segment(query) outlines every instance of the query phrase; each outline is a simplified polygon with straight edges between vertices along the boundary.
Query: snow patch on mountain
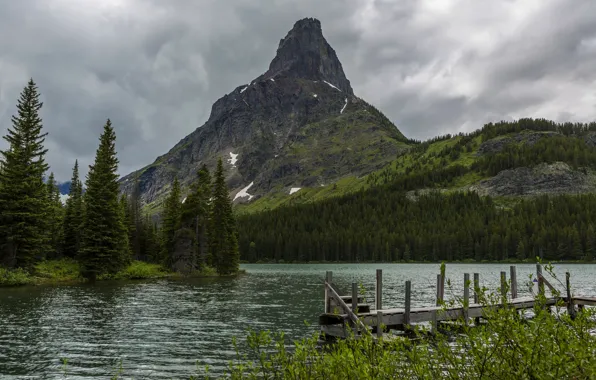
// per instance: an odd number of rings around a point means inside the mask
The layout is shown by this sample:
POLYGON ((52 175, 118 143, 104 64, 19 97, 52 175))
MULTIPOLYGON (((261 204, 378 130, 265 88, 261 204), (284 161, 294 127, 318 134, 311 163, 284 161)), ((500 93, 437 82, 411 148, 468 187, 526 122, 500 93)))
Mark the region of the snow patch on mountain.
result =
POLYGON ((345 98, 345 103, 341 110, 340 109, 340 114, 344 114, 343 113, 348 103, 348 98, 345 98))
POLYGON ((300 189, 301 191, 301 188, 293 187, 292 189, 291 187, 289 194, 291 195, 299 191, 300 189))
POLYGON ((237 161, 238 154, 235 154, 232 152, 229 153, 230 156, 229 163, 233 166, 235 167, 237 165, 235 165, 237 161))
POLYGON ((253 195, 252 195, 247 192, 252 185, 253 187, 254 182, 251 182, 249 185, 242 189, 235 195, 234 200, 234 201, 238 199, 239 198, 243 198, 248 197, 248 200, 251 200, 253 197, 253 195))
POLYGON ((327 84, 333 88, 334 88, 341 92, 341 90, 339 88, 332 84, 326 81, 322 81, 327 84))

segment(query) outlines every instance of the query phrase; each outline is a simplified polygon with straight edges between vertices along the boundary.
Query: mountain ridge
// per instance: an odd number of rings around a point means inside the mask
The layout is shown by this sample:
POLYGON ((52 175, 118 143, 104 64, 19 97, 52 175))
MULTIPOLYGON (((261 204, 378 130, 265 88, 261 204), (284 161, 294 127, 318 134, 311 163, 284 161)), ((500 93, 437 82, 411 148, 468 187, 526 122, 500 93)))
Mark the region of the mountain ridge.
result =
POLYGON ((134 183, 138 181, 141 199, 155 209, 159 207, 175 176, 187 188, 195 179, 198 168, 204 164, 213 169, 220 156, 226 165, 228 185, 236 202, 250 202, 273 191, 289 191, 293 188, 317 187, 351 175, 361 176, 378 169, 408 147, 408 140, 381 112, 363 100, 355 96, 336 53, 323 36, 320 21, 307 17, 298 21, 281 41, 267 71, 246 85, 237 86, 233 91, 223 96, 212 105, 210 116, 204 125, 194 130, 165 154, 160 156, 151 164, 120 179, 122 192, 131 193, 134 183))

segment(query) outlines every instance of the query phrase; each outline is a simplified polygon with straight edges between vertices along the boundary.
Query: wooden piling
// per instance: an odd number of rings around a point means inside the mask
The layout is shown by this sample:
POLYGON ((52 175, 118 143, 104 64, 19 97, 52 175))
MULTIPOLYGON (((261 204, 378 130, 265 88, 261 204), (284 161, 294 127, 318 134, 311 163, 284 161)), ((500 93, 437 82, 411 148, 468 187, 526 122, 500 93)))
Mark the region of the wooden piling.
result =
POLYGON ((442 278, 441 274, 437 274, 437 279, 436 298, 436 306, 440 306, 441 302, 442 302, 441 295, 441 290, 442 278))
POLYGON ((383 329, 382 324, 383 318, 383 314, 381 310, 377 310, 377 338, 381 338, 383 334, 383 329))
POLYGON ((464 320, 467 325, 468 322, 469 299, 469 293, 470 277, 469 273, 465 273, 464 276, 464 291, 463 310, 464 320))
MULTIPOLYGON (((330 301, 331 297, 329 293, 327 286, 325 286, 325 313, 331 313, 331 303, 330 301)), ((332 279, 332 271, 326 271, 326 282, 331 285, 332 279)))
MULTIPOLYGON (((474 303, 477 304, 479 303, 479 294, 480 288, 479 273, 474 273, 474 303)), ((475 319, 474 317, 474 323, 477 327, 478 326, 480 322, 480 318, 476 317, 475 319)))
POLYGON ((544 280, 542 274, 542 268, 541 264, 536 264, 536 271, 537 275, 536 275, 538 282, 539 289, 539 293, 540 295, 544 295, 545 293, 544 284, 544 280))
POLYGON ((410 325, 410 321, 411 299, 411 281, 407 280, 405 286, 405 307, 403 320, 404 322, 404 329, 405 327, 410 325))
POLYGON ((576 312, 571 295, 570 277, 570 273, 568 270, 566 273, 566 283, 567 307, 568 313, 573 320, 576 316, 576 312))
POLYGON ((511 298, 512 300, 516 298, 517 298, 517 285, 516 270, 516 266, 512 265, 511 267, 510 265, 510 271, 511 291, 511 298))
POLYGON ((501 271, 500 275, 501 289, 501 296, 504 298, 502 299, 506 299, 507 295, 506 273, 507 272, 501 271))
POLYGON ((376 272, 376 289, 375 304, 376 310, 382 310, 382 269, 377 269, 376 272))
MULTIPOLYGON (((358 297, 358 284, 354 282, 352 284, 352 293, 351 308, 353 313, 357 315, 358 297)), ((358 327, 356 323, 354 323, 353 326, 354 336, 358 336, 358 327)))

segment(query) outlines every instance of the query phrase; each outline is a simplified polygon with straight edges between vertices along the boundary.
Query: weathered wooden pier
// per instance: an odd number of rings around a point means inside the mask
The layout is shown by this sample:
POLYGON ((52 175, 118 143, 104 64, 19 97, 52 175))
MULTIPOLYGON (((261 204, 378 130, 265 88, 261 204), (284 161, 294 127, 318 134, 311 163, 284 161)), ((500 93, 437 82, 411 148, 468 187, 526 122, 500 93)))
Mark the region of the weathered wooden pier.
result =
MULTIPOLYGON (((357 283, 352 283, 351 295, 341 295, 332 279, 332 271, 327 271, 325 281, 325 312, 318 317, 322 337, 327 340, 369 334, 376 338, 391 330, 407 331, 419 323, 430 323, 432 332, 436 330, 439 323, 460 320, 467 322, 473 320, 477 325, 484 315, 486 306, 479 303, 480 289, 480 277, 478 273, 473 273, 473 288, 470 292, 470 273, 463 274, 463 297, 457 306, 448 306, 444 303, 445 275, 437 274, 436 299, 435 306, 412 308, 411 295, 411 281, 405 281, 405 303, 403 308, 383 308, 382 289, 382 270, 377 268, 376 279, 374 309, 365 302, 363 295, 359 294, 357 283)), ((536 264, 537 295, 541 295, 546 308, 560 303, 567 307, 567 312, 573 317, 578 309, 588 306, 596 306, 596 297, 571 297, 570 274, 566 273, 566 288, 564 292, 559 291, 542 275, 542 265, 536 264), (546 297, 546 288, 550 291, 551 295, 546 297)), ((500 287, 501 303, 487 307, 501 307, 505 305, 521 310, 534 308, 538 301, 536 296, 518 297, 518 286, 516 266, 510 266, 510 279, 508 283, 506 271, 500 273, 501 289, 500 287)))

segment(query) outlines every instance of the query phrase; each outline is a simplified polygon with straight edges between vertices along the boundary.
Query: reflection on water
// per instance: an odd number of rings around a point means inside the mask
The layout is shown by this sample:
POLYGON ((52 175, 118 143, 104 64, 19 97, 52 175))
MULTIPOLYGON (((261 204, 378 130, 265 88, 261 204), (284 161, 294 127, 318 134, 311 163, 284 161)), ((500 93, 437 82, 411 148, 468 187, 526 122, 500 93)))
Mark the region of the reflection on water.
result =
MULTIPOLYGON (((257 329, 283 330, 292 338, 302 338, 317 331, 317 318, 323 309, 323 279, 326 270, 334 270, 334 283, 347 292, 352 281, 365 285, 369 299, 373 297, 376 268, 384 269, 384 305, 389 308, 403 305, 404 282, 411 279, 413 307, 433 305, 438 264, 338 264, 260 265, 243 265, 249 274, 236 279, 161 280, 138 282, 116 282, 74 286, 7 288, 0 288, 0 372, 2 379, 42 378, 53 379, 63 378, 61 358, 68 358, 68 379, 107 378, 121 363, 126 375, 137 378, 166 379, 185 377, 208 364, 213 372, 221 371, 234 356, 231 340, 233 336, 243 337, 248 326, 257 329)), ((481 274, 481 284, 497 290, 500 270, 508 271, 508 265, 490 264, 453 264, 447 266, 447 276, 452 279, 453 293, 462 294, 464 272, 481 274)), ((564 280, 564 270, 572 271, 572 283, 578 294, 596 295, 596 265, 575 264, 556 266, 556 272, 564 280)), ((534 269, 534 265, 518 265, 518 280, 523 282, 534 269)), ((526 287, 520 285, 520 296, 527 292, 526 287)))

